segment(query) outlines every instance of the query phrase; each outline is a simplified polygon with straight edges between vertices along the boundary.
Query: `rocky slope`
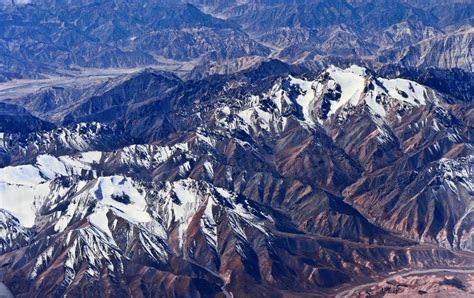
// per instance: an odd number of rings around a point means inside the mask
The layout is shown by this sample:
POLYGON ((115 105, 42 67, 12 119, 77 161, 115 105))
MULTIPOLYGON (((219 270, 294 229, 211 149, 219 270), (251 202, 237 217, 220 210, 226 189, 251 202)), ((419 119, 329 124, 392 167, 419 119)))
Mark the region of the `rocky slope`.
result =
MULTIPOLYGON (((313 74, 277 61, 270 61, 242 72, 185 81, 171 74, 150 70, 112 80, 81 95, 77 92, 51 94, 49 98, 34 96, 18 100, 34 111, 43 101, 57 104, 51 111, 37 111, 56 123, 56 128, 36 127, 34 131, 4 132, 1 141, 0 195, 2 201, 0 270, 3 282, 14 295, 83 296, 182 296, 299 295, 333 295, 343 287, 376 280, 394 271, 446 267, 473 267, 473 214, 472 103, 410 80, 383 76, 366 68, 353 65, 344 69, 332 66, 313 74)), ((426 80, 436 87, 436 80, 426 80)))

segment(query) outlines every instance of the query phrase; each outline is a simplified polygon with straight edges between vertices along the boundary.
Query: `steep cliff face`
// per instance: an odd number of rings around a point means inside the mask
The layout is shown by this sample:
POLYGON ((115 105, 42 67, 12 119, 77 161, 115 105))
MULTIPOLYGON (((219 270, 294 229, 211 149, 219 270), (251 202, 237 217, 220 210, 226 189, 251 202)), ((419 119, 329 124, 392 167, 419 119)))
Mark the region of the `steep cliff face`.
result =
MULTIPOLYGON (((329 67, 318 73, 302 75, 302 70, 273 60, 234 75, 217 75, 186 82, 170 74, 151 70, 110 80, 83 94, 70 90, 67 101, 61 91, 46 99, 58 105, 46 115, 60 126, 31 131, 13 131, 2 134, 0 148, 4 162, 0 171, 0 194, 2 202, 0 271, 5 285, 16 295, 129 295, 202 296, 257 294, 264 296, 320 294, 333 295, 343 287, 366 282, 405 268, 472 267, 473 261, 472 106, 470 100, 452 100, 457 91, 450 95, 409 79, 382 76, 369 69, 353 65, 347 68, 329 67)), ((32 96, 32 107, 41 106, 42 97, 32 96)), ((420 77, 419 73, 408 73, 404 76, 420 77)), ((436 80, 426 80, 441 89, 436 80)))

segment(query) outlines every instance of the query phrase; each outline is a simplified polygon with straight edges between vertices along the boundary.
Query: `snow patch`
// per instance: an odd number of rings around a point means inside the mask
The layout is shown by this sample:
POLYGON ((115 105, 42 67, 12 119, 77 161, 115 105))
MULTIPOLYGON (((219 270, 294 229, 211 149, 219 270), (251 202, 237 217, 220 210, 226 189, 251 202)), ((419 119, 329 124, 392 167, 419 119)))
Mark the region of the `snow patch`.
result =
POLYGON ((89 195, 96 198, 99 201, 97 205, 99 209, 98 211, 100 214, 102 208, 106 207, 105 209, 110 208, 114 210, 116 214, 124 218, 129 221, 137 223, 142 222, 147 222, 151 220, 150 215, 146 212, 147 204, 145 198, 145 192, 138 189, 138 187, 131 178, 120 176, 113 176, 109 177, 99 177, 94 187, 89 191, 89 195))
POLYGON ((338 110, 348 104, 357 105, 363 93, 365 85, 366 80, 364 76, 365 74, 365 70, 357 66, 353 66, 349 68, 344 70, 336 67, 332 65, 328 70, 328 74, 333 80, 333 82, 339 85, 341 89, 341 97, 336 101, 332 103, 329 113, 328 112, 328 117, 334 114, 338 110))

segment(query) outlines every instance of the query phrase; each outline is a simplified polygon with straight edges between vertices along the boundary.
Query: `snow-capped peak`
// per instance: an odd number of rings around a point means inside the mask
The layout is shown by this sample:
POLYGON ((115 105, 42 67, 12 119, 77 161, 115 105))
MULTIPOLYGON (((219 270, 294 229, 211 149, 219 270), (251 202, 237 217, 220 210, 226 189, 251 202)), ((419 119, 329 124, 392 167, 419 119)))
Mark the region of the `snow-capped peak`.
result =
POLYGON ((349 104, 352 105, 357 105, 364 91, 366 80, 366 69, 354 65, 344 70, 334 66, 329 67, 327 71, 331 79, 326 88, 338 92, 336 100, 332 101, 330 109, 326 116, 329 117, 334 114, 341 108, 349 104))
POLYGON ((395 79, 379 78, 365 68, 355 65, 344 69, 334 66, 329 67, 317 77, 312 79, 301 77, 290 76, 277 81, 269 91, 263 94, 250 96, 245 102, 241 110, 236 112, 239 121, 225 124, 227 128, 238 127, 250 134, 273 133, 278 133, 282 131, 287 123, 289 117, 294 117, 305 126, 311 127, 318 123, 324 126, 332 119, 345 119, 358 106, 363 106, 378 123, 383 123, 389 114, 400 118, 404 111, 427 104, 431 97, 433 102, 436 98, 431 90, 415 82, 404 79, 395 79))
POLYGON ((411 107, 415 107, 426 104, 428 95, 428 90, 423 86, 415 82, 400 78, 392 79, 382 78, 374 76, 368 72, 365 68, 354 65, 348 68, 343 69, 333 66, 329 67, 326 72, 330 80, 327 81, 319 79, 319 84, 325 84, 325 86, 320 88, 323 92, 322 96, 323 104, 330 107, 321 113, 318 121, 323 122, 342 109, 353 106, 362 105, 367 106, 372 114, 384 118, 391 108, 399 104, 411 107))

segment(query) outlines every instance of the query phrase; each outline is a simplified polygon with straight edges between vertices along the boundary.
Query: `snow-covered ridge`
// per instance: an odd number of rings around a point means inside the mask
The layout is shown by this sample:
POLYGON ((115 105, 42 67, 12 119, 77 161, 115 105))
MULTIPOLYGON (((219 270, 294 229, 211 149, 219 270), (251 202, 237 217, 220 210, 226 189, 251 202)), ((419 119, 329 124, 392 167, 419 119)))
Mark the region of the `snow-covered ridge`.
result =
POLYGON ((40 143, 36 145, 40 147, 46 145, 54 140, 58 142, 62 147, 83 151, 88 150, 91 144, 100 139, 101 135, 113 133, 112 129, 98 122, 92 122, 90 123, 80 123, 70 127, 59 128, 45 133, 39 133, 37 138, 40 143))
MULTIPOLYGON (((187 152, 187 144, 178 144, 174 146, 134 145, 111 152, 92 151, 79 153, 75 155, 68 155, 56 157, 47 154, 38 156, 35 163, 27 165, 11 166, 0 169, 0 197, 1 207, 7 210, 17 217, 24 226, 29 227, 34 225, 37 209, 46 198, 53 192, 53 183, 56 178, 77 176, 87 180, 98 177, 97 165, 113 159, 119 160, 122 165, 150 168, 166 161, 176 153, 187 152)), ((108 194, 103 194, 104 199, 108 194)))
POLYGON ((453 192, 458 193, 458 185, 464 187, 469 193, 474 193, 474 157, 465 157, 454 160, 452 159, 443 158, 434 164, 428 171, 435 171, 442 180, 453 192))
MULTIPOLYGON (((139 181, 123 175, 104 176, 96 169, 107 163, 111 159, 127 166, 154 167, 173 157, 175 153, 189 153, 187 143, 182 143, 171 146, 141 145, 129 146, 113 152, 86 152, 70 156, 55 157, 50 155, 40 155, 34 164, 17 166, 0 169, 0 195, 2 208, 13 214, 27 228, 34 226, 39 210, 53 210, 67 201, 67 208, 60 212, 56 212, 49 216, 56 233, 64 232, 72 222, 86 216, 88 221, 107 242, 114 245, 114 237, 109 227, 108 216, 110 212, 136 225, 147 225, 159 218, 168 229, 178 224, 180 239, 184 236, 191 218, 200 210, 204 210, 201 220, 201 227, 212 247, 216 247, 215 213, 214 208, 222 208, 230 219, 233 231, 242 239, 246 239, 244 226, 251 226, 268 235, 263 223, 271 218, 257 210, 246 201, 229 191, 215 187, 210 184, 189 179, 166 183, 161 189, 154 189, 153 184, 144 185, 139 181), (63 183, 63 179, 68 179, 69 183, 63 183), (94 204, 91 211, 89 205, 94 204)), ((209 177, 214 175, 211 162, 205 162, 204 167, 209 177)))
MULTIPOLYGON (((315 80, 295 79, 290 77, 291 83, 298 86, 305 94, 314 93, 316 102, 321 101, 326 105, 317 117, 318 122, 322 123, 342 109, 353 106, 362 105, 366 105, 372 114, 382 117, 385 117, 390 109, 397 104, 401 103, 411 107, 415 107, 427 104, 429 92, 427 88, 415 82, 399 78, 393 79, 380 78, 374 76, 365 68, 354 65, 348 68, 344 69, 333 66, 329 67, 322 75, 315 80)), ((314 110, 313 106, 302 106, 303 110, 314 110)))
MULTIPOLYGON (((48 196, 42 207, 48 215, 43 215, 42 221, 48 220, 54 227, 54 232, 51 236, 52 241, 59 241, 58 245, 51 245, 41 252, 36 259, 33 267, 29 274, 29 278, 35 278, 45 270, 53 262, 62 261, 66 273, 65 282, 69 282, 85 264, 87 275, 97 278, 104 267, 113 272, 123 272, 128 247, 133 242, 134 248, 158 262, 166 262, 175 230, 179 249, 188 250, 183 245, 189 245, 186 238, 188 230, 199 229, 210 247, 217 252, 219 244, 219 235, 217 229, 221 216, 225 216, 229 222, 230 228, 238 240, 236 244, 238 248, 248 244, 247 237, 247 229, 255 229, 266 238, 272 237, 265 224, 274 222, 272 218, 254 206, 250 202, 234 193, 207 183, 189 179, 168 182, 161 186, 144 184, 129 177, 120 176, 97 177, 89 181, 75 180, 66 187, 73 191, 56 191, 55 195, 48 196), (63 210, 52 212, 60 204, 68 206, 63 210), (191 224, 191 220, 197 220, 198 226, 191 224)), ((6 239, 17 237, 25 229, 8 212, 0 210, 15 220, 19 227, 15 235, 0 229, 0 236, 6 239)), ((0 216, 0 227, 9 221, 0 216)), ((237 250, 243 255, 243 249, 237 250)))
POLYGON ((379 143, 385 143, 394 139, 393 125, 401 122, 411 111, 428 104, 434 104, 438 109, 443 110, 438 95, 431 89, 412 81, 398 78, 392 79, 382 78, 365 68, 354 65, 345 69, 332 66, 315 78, 296 77, 290 76, 278 79, 268 91, 262 94, 252 95, 240 101, 240 107, 235 107, 224 106, 216 109, 215 116, 217 125, 226 130, 243 131, 254 138, 269 135, 278 135, 285 130, 290 119, 298 121, 302 126, 311 129, 319 126, 331 128, 335 125, 340 125, 355 115, 362 115, 368 117, 377 128, 373 135, 379 143))
POLYGON ((80 123, 66 127, 61 127, 46 131, 35 132, 27 134, 7 133, 0 133, 0 148, 8 155, 16 157, 15 162, 25 160, 29 160, 31 156, 53 152, 58 152, 62 154, 98 150, 111 150, 108 148, 117 148, 129 145, 132 140, 124 136, 123 128, 113 126, 109 126, 96 122, 80 123))
POLYGON ((60 232, 64 231, 73 217, 82 212, 79 207, 90 198, 97 201, 91 215, 88 216, 88 221, 111 239, 113 238, 107 224, 107 214, 110 210, 119 216, 133 223, 147 222, 151 220, 150 215, 146 212, 147 204, 145 199, 146 193, 142 186, 129 177, 119 176, 109 176, 107 177, 99 177, 92 182, 92 186, 90 183, 84 183, 78 190, 78 195, 72 198, 65 214, 59 217, 55 225, 55 231, 60 232))
MULTIPOLYGON (((128 230, 126 239, 139 239, 143 251, 151 258, 159 262, 166 261, 168 250, 166 246, 172 231, 176 231, 180 249, 186 242, 186 234, 189 229, 199 228, 208 244, 214 251, 218 251, 218 217, 225 215, 235 236, 238 240, 237 246, 247 245, 247 229, 255 229, 266 237, 272 237, 265 224, 273 224, 273 219, 244 198, 225 189, 215 187, 209 183, 187 179, 157 185, 136 180, 130 177, 117 175, 99 177, 87 175, 73 176, 80 170, 88 169, 104 158, 105 153, 90 152, 74 157, 65 157, 39 156, 36 164, 28 166, 31 176, 29 180, 22 184, 23 176, 17 174, 27 166, 10 167, 5 170, 9 173, 8 181, 17 183, 13 185, 2 181, 2 207, 16 214, 24 225, 30 227, 34 225, 36 216, 40 216, 42 224, 51 225, 54 229, 54 235, 63 239, 62 243, 67 253, 64 265, 68 277, 73 277, 83 261, 87 262, 87 275, 98 276, 102 267, 107 267, 110 271, 118 270, 123 271, 123 253, 119 243, 125 238, 117 233, 117 221, 125 222, 128 230), (20 210, 10 198, 8 205, 4 204, 4 191, 8 191, 25 210, 20 210), (192 219, 197 219, 199 223, 197 227, 191 224, 192 219), (69 228, 79 222, 81 227, 69 228), (42 214, 35 215, 39 208, 42 214), (61 177, 68 180, 65 184, 61 177), (38 188, 44 192, 38 193, 38 188)), ((34 279, 52 262, 57 258, 59 247, 51 246, 38 255, 29 277, 34 279)), ((13 232, 2 230, 1 225, 12 221, 0 216, 0 237, 7 239, 12 239, 21 235, 27 235, 23 226, 8 211, 0 209, 0 214, 8 214, 18 226, 13 232)))
MULTIPOLYGON (((343 118, 347 116, 345 111, 360 105, 365 106, 373 117, 385 119, 390 112, 395 112, 398 117, 402 117, 402 111, 427 104, 429 101, 436 102, 436 97, 431 90, 415 82, 403 79, 389 79, 376 77, 365 68, 354 65, 345 69, 332 66, 315 79, 299 78, 290 76, 277 82, 267 93, 260 95, 253 95, 247 99, 242 109, 236 113, 240 120, 227 124, 231 128, 237 126, 248 132, 278 132, 283 130, 290 116, 297 117, 305 126, 314 126, 316 122, 324 126, 332 117, 343 118), (302 115, 297 115, 300 110, 302 115)), ((223 109, 222 114, 227 115, 232 113, 223 109)))
POLYGON ((0 169, 0 199, 2 208, 7 210, 20 220, 25 227, 30 227, 34 225, 38 206, 44 201, 51 191, 51 184, 54 179, 58 177, 64 177, 81 174, 82 170, 91 171, 95 176, 95 171, 92 170, 92 165, 100 160, 101 152, 88 152, 79 154, 75 157, 68 156, 56 157, 45 155, 38 156, 35 164, 10 167, 0 169))
POLYGON ((172 146, 158 146, 145 144, 143 145, 133 145, 129 146, 117 151, 117 154, 120 154, 120 160, 122 164, 131 165, 138 165, 142 166, 146 168, 150 168, 164 162, 173 156, 176 152, 182 152, 184 153, 189 151, 187 143, 179 143, 172 146))
POLYGON ((28 242, 30 238, 30 234, 28 232, 12 214, 5 210, 0 209, 0 254, 17 245, 22 243, 20 242, 28 242))
POLYGON ((237 194, 233 193, 221 188, 217 188, 207 183, 189 179, 186 179, 173 182, 167 182, 164 188, 157 193, 158 201, 156 208, 157 213, 162 215, 167 228, 170 229, 175 223, 179 223, 178 230, 178 234, 181 247, 191 220, 195 217, 199 210, 204 210, 200 219, 200 226, 204 234, 209 245, 217 251, 217 230, 216 219, 221 210, 226 213, 230 221, 231 227, 236 235, 243 241, 247 238, 245 232, 245 226, 250 226, 269 236, 269 233, 264 225, 265 221, 272 221, 271 217, 252 207, 248 201, 239 201, 237 194))

